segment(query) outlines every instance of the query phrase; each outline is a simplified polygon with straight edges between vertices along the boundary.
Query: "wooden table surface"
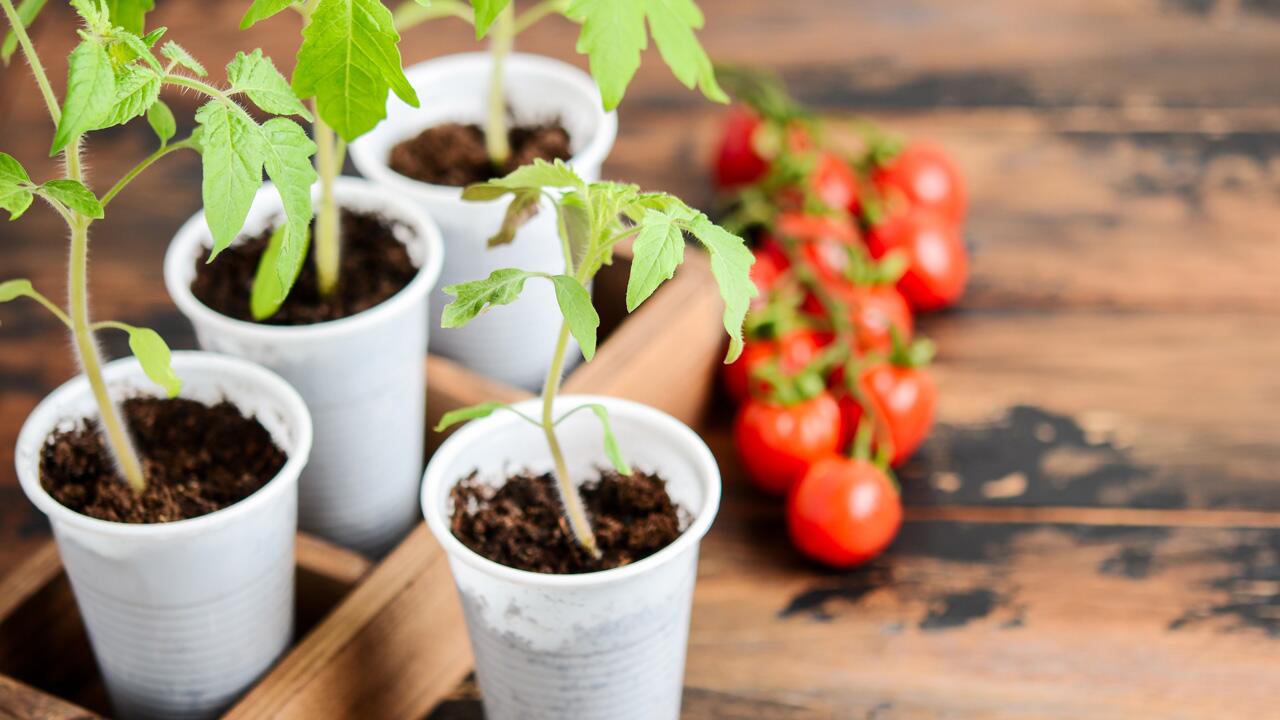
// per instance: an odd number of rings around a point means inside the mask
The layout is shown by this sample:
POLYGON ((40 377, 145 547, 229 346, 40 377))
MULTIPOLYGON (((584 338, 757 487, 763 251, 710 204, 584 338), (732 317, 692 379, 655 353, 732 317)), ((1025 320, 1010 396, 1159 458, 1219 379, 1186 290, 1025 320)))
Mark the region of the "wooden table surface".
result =
MULTIPOLYGON (((1132 717, 1278 717, 1280 711, 1280 447, 1280 71, 1280 7, 1260 0, 917 0, 777 2, 773 0, 701 0, 709 20, 704 42, 717 60, 776 65, 802 99, 824 110, 861 113, 951 148, 970 180, 974 281, 961 308, 922 323, 940 347, 941 427, 904 476, 909 519, 891 552, 862 570, 838 574, 810 566, 788 548, 778 508, 745 488, 723 424, 705 430, 726 471, 723 513, 705 542, 688 658, 686 716, 698 718, 1132 717)), ((98 225, 92 252, 95 314, 156 327, 177 347, 193 346, 192 332, 166 297, 160 275, 162 253, 174 231, 199 205, 197 157, 171 157, 112 204, 112 218, 98 225)), ((621 132, 605 173, 708 205, 707 146, 722 110, 679 88, 651 54, 621 110, 621 132)), ((63 331, 31 305, 0 306, 0 571, 11 567, 47 537, 46 523, 22 496, 11 468, 15 435, 36 401, 75 372, 63 331)), ((244 4, 162 0, 153 20, 215 68, 239 48, 260 45, 285 66, 297 36, 278 21, 240 34, 236 21, 244 4)), ((0 226, 0 277, 29 277, 51 295, 63 289, 64 235, 52 213, 38 207, 18 224, 0 226)), ((0 72, 0 145, 41 178, 54 171, 44 152, 51 133, 29 76, 20 64, 0 72)), ((97 135, 89 153, 96 178, 113 178, 147 152, 152 141, 144 122, 97 135)), ((461 27, 440 24, 410 33, 404 53, 411 62, 473 47, 461 27)), ((69 12, 55 6, 34 33, 55 76, 71 40, 69 12)), ((557 20, 522 38, 522 48, 573 60, 570 28, 557 20)), ((432 717, 479 718, 476 699, 465 690, 432 717)), ((181 123, 190 126, 191 96, 173 97, 181 123)))

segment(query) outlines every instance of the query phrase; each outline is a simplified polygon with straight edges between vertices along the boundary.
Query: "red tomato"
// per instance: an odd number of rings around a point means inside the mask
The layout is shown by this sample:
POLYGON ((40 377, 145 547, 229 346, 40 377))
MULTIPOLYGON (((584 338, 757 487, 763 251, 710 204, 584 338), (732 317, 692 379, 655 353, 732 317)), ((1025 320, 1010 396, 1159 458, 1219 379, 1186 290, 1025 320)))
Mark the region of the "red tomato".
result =
POLYGON ((933 213, 914 210, 892 218, 872 229, 867 238, 867 246, 873 256, 879 258, 894 249, 901 249, 907 257, 907 269, 898 283, 898 287, 914 309, 921 311, 937 310, 953 305, 962 296, 968 277, 968 256, 961 237, 955 225, 933 213))
MULTIPOLYGON (((894 447, 890 463, 896 467, 906 461, 919 447, 927 437, 934 421, 937 403, 937 389, 932 377, 922 368, 901 367, 885 364, 876 364, 864 370, 860 378, 860 387, 863 395, 873 404, 883 426, 875 430, 878 437, 886 427, 894 447)), ((845 432, 844 442, 851 439, 863 415, 863 409, 853 397, 847 395, 839 398, 845 432)))
POLYGON ((770 293, 778 280, 786 270, 789 264, 783 251, 774 242, 768 241, 754 251, 755 261, 750 270, 750 277, 759 294, 750 302, 753 308, 760 308, 767 305, 770 293))
POLYGON ((938 146, 926 143, 913 143, 887 164, 877 169, 873 174, 873 183, 883 195, 890 196, 901 192, 911 207, 930 210, 949 220, 958 226, 963 222, 966 210, 966 191, 964 181, 958 169, 947 153, 938 146))
POLYGON ((871 463, 833 455, 814 463, 800 481, 793 486, 787 501, 787 521, 789 533, 795 547, 811 558, 834 567, 847 568, 866 562, 881 553, 894 540, 902 521, 902 506, 899 494, 884 472, 871 463))
MULTIPOLYGON (((760 340, 748 341, 738 359, 724 368, 724 383, 731 397, 739 403, 751 397, 753 388, 752 371, 759 364, 777 357, 784 373, 794 373, 800 371, 816 358, 821 351, 822 343, 818 334, 806 329, 796 329, 782 334, 777 340, 760 340)), ((761 387, 761 381, 756 380, 754 387, 758 394, 766 391, 768 387, 761 387)))
POLYGON ((859 239, 856 227, 848 216, 811 215, 798 212, 785 212, 779 216, 776 224, 777 230, 780 234, 798 242, 804 258, 820 279, 830 283, 844 280, 849 264, 849 250, 859 239))
POLYGON ((890 285, 861 286, 845 285, 835 290, 841 299, 849 306, 856 332, 858 349, 863 352, 891 350, 892 346, 891 328, 896 327, 902 342, 909 342, 914 333, 914 321, 908 302, 899 290, 890 285))
POLYGON ((756 114, 741 108, 734 108, 726 119, 715 162, 715 174, 716 184, 721 188, 729 188, 753 183, 765 175, 768 169, 768 163, 756 153, 754 142, 754 136, 762 121, 756 114))
POLYGON ((772 494, 783 495, 808 469, 811 463, 837 452, 841 433, 840 407, 831 394, 824 392, 808 400, 788 406, 752 399, 740 408, 735 424, 735 441, 749 478, 761 489, 772 494))
POLYGON ((857 176, 852 167, 836 154, 825 152, 819 156, 810 179, 811 188, 815 196, 830 208, 837 210, 845 210, 856 214, 859 204, 859 193, 857 176))

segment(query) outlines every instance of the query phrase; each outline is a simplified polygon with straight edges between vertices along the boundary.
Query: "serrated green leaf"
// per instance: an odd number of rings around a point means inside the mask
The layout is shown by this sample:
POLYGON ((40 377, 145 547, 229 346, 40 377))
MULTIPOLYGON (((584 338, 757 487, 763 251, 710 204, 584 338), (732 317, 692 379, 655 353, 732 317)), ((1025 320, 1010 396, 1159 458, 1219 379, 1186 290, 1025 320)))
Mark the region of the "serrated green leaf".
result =
POLYGON ((142 35, 145 28, 145 14, 154 9, 154 0, 105 0, 111 22, 116 26, 136 35, 142 35))
POLYGON ((622 454, 617 440, 612 428, 608 410, 604 405, 595 403, 587 405, 597 417, 602 425, 604 437, 603 441, 606 455, 616 471, 623 476, 628 476, 632 474, 632 470, 622 454))
POLYGON ((351 142, 372 128, 386 116, 387 92, 392 91, 405 102, 417 108, 419 99, 404 74, 397 44, 400 38, 394 27, 392 13, 378 0, 320 0, 303 32, 303 42, 299 50, 293 84, 297 97, 304 98, 316 97, 317 112, 344 140, 351 142))
POLYGON ((170 397, 175 397, 181 392, 182 382, 173 371, 171 364, 171 352, 164 340, 157 332, 148 328, 127 327, 130 349, 141 365, 144 372, 152 381, 164 388, 170 397))
POLYGON ((691 224, 690 231, 704 246, 710 254, 711 268, 724 302, 723 323, 731 341, 725 363, 733 362, 741 354, 743 325, 750 301, 758 292, 750 277, 750 270, 755 258, 742 239, 715 224, 704 215, 699 214, 691 224))
MULTIPOLYGON (((19 20, 24 28, 29 28, 46 4, 48 0, 21 0, 16 9, 19 20)), ((11 27, 6 33, 0 48, 0 60, 7 66, 18 46, 17 35, 11 27)))
POLYGON ((601 321, 593 305, 590 294, 585 287, 572 277, 565 275, 557 275, 550 278, 554 286, 557 302, 573 337, 577 340, 585 359, 590 362, 595 353, 597 342, 597 330, 601 321))
POLYGON ((273 118, 262 125, 265 151, 263 162, 268 175, 275 184, 287 217, 287 231, 277 260, 276 271, 283 293, 286 297, 292 287, 306 252, 314 210, 311 198, 311 188, 318 178, 310 159, 317 147, 300 126, 287 118, 273 118))
POLYGON ((240 25, 241 30, 250 28, 255 24, 279 13, 293 5, 296 0, 255 0, 242 19, 240 25))
POLYGON ((540 191, 547 188, 586 187, 586 183, 565 163, 559 159, 551 162, 536 158, 533 163, 522 166, 505 176, 469 186, 464 190, 463 198, 469 200, 491 200, 513 191, 528 190, 540 191))
POLYGON ((538 214, 541 197, 541 192, 530 190, 522 190, 516 192, 505 212, 503 221, 498 232, 487 240, 487 244, 490 248, 511 243, 520 227, 538 214))
POLYGON ((474 13, 475 23, 476 39, 481 39, 486 35, 491 25, 509 4, 511 0, 471 0, 474 13))
POLYGON ((577 192, 564 195, 557 205, 558 221, 558 230, 570 249, 572 267, 576 270, 586 258, 592 242, 590 218, 577 192))
POLYGON ((462 327, 480 314, 493 306, 510 304, 519 297, 527 280, 540 274, 514 268, 494 270, 488 278, 444 287, 445 294, 452 295, 456 299, 444 308, 441 324, 444 328, 462 327))
POLYGON ((108 31, 112 28, 109 10, 104 0, 70 0, 71 5, 91 29, 104 31, 108 31))
POLYGON ((277 69, 271 59, 263 55, 259 48, 248 54, 240 51, 226 67, 227 77, 233 91, 245 93, 263 111, 277 115, 298 115, 311 122, 312 115, 295 95, 289 83, 277 69))
POLYGON ((148 49, 153 48, 166 33, 168 28, 164 27, 160 27, 149 32, 141 38, 144 44, 148 49))
POLYGON ((143 39, 137 35, 119 30, 115 30, 112 35, 109 51, 113 59, 113 64, 117 71, 117 79, 121 70, 134 60, 142 59, 155 69, 157 73, 161 71, 160 62, 154 58, 150 48, 143 39))
POLYGON ((440 432, 458 423, 490 416, 498 410, 510 408, 509 404, 498 402, 486 402, 471 406, 457 409, 446 412, 434 428, 434 432, 440 432))
POLYGON ((207 71, 202 64, 197 61, 185 48, 173 41, 168 41, 161 47, 161 54, 181 67, 186 69, 198 77, 203 77, 207 76, 207 71))
POLYGON ((105 215, 102 206, 98 199, 89 189, 79 182, 69 179, 59 179, 46 182, 40 186, 38 192, 43 195, 57 201, 77 213, 95 219, 100 219, 105 215))
POLYGON ((135 64, 131 64, 124 67, 115 78, 115 99, 110 112, 92 129, 101 129, 123 124, 136 117, 143 115, 157 102, 161 87, 160 78, 152 69, 135 64))
POLYGON ((645 0, 628 0, 622 3, 615 0, 573 0, 566 11, 566 16, 582 25, 576 48, 577 52, 588 55, 590 70, 600 89, 606 111, 615 109, 621 101, 630 82, 640 65, 641 53, 647 46, 645 23, 645 0))
POLYGON ((161 100, 157 99, 147 111, 147 120, 161 143, 166 144, 176 133, 176 121, 170 108, 161 100))
POLYGON ((66 145, 85 132, 100 127, 102 123, 112 112, 116 99, 115 73, 107 50, 100 44, 87 40, 80 43, 68 58, 68 82, 61 115, 50 152, 51 157, 63 150, 66 145))
POLYGON ((35 293, 32 283, 26 279, 13 279, 4 282, 0 282, 0 303, 8 302, 21 297, 30 297, 35 293))
POLYGON ((633 259, 627 287, 626 301, 628 312, 633 311, 643 302, 665 281, 671 279, 684 258, 685 244, 683 233, 675 218, 652 209, 647 209, 641 219, 639 232, 633 245, 633 259))
POLYGON ((647 0, 649 8, 647 14, 650 31, 664 61, 680 82, 690 89, 697 87, 706 97, 717 102, 726 103, 730 100, 716 80, 714 65, 698 41, 694 31, 702 27, 704 22, 703 15, 692 0, 647 0))
POLYGON ((214 241, 210 260, 231 244, 243 226, 256 192, 261 185, 264 156, 269 149, 264 146, 262 131, 243 111, 213 99, 199 108, 194 116, 200 126, 203 170, 202 193, 206 219, 214 241))
POLYGON ((18 161, 8 154, 0 152, 0 208, 9 212, 11 220, 16 220, 29 208, 33 201, 33 196, 30 185, 29 175, 18 161))
POLYGON ((288 289, 291 288, 303 266, 305 258, 305 248, 290 257, 281 254, 288 229, 288 221, 275 228, 265 251, 260 259, 255 275, 251 291, 250 302, 252 317, 259 322, 275 314, 288 296, 288 289))

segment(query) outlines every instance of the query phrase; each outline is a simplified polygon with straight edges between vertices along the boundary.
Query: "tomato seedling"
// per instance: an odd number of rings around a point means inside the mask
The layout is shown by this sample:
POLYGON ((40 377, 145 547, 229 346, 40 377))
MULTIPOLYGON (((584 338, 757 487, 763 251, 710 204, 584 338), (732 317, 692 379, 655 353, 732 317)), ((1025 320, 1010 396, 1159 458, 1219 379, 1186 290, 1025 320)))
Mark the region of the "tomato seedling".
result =
MULTIPOLYGON (((467 187, 463 198, 480 202, 512 195, 504 223, 490 245, 511 243, 518 226, 529 218, 544 197, 555 205, 565 271, 557 275, 514 268, 496 270, 487 278, 444 288, 455 299, 443 310, 442 325, 447 328, 460 327, 491 308, 515 302, 530 278, 551 281, 563 319, 552 361, 542 392, 541 418, 521 417, 542 429, 553 459, 555 476, 571 529, 578 544, 598 558, 597 546, 574 482, 569 473, 554 427, 565 417, 553 418, 553 401, 559 389, 570 337, 576 339, 587 362, 594 357, 600 320, 587 288, 598 271, 612 260, 615 246, 634 238, 632 263, 626 294, 627 312, 633 311, 673 275, 686 256, 686 233, 697 239, 710 255, 711 269, 724 302, 723 325, 730 338, 726 363, 737 359, 743 348, 742 327, 749 304, 756 291, 749 277, 754 258, 741 238, 732 234, 669 194, 641 192, 637 186, 613 182, 585 182, 565 163, 537 161, 502 178, 467 187)), ((603 423, 605 452, 618 473, 631 474, 609 425, 607 410, 601 405, 587 405, 568 412, 590 408, 603 423)), ((436 428, 440 431, 458 422, 486 416, 509 406, 501 403, 486 403, 446 413, 436 428)))
MULTIPOLYGON (((307 195, 314 179, 309 159, 315 148, 302 128, 284 115, 309 115, 269 59, 259 51, 238 54, 227 67, 229 87, 218 87, 203 80, 205 69, 184 48, 170 40, 161 45, 164 27, 143 34, 145 14, 152 0, 71 0, 83 24, 80 43, 69 54, 66 96, 59 102, 27 30, 45 3, 40 0, 25 0, 16 8, 12 0, 0 0, 0 6, 11 28, 0 51, 6 63, 19 46, 28 63, 55 128, 51 156, 62 155, 67 176, 36 183, 17 159, 0 152, 0 206, 17 220, 38 197, 48 203, 66 223, 70 236, 68 305, 64 311, 22 278, 0 283, 0 303, 26 296, 45 307, 70 330, 75 352, 92 391, 108 447, 130 487, 139 494, 147 487, 142 465, 118 410, 108 394, 94 333, 103 329, 127 332, 131 349, 150 378, 175 397, 182 386, 170 367, 170 349, 155 331, 115 321, 91 322, 88 301, 88 250, 91 225, 104 217, 110 202, 146 169, 165 156, 183 149, 197 150, 203 157, 203 188, 215 238, 214 255, 229 244, 243 224, 264 169, 279 188, 291 217, 303 207, 288 199, 307 195), (85 180, 84 138, 90 132, 121 125, 145 115, 161 145, 99 196, 85 180), (208 99, 195 113, 197 128, 191 136, 174 142, 177 122, 160 95, 165 87, 176 87, 208 99), (272 117, 260 124, 237 101, 241 95, 272 117)), ((304 213, 310 217, 309 198, 304 213)))

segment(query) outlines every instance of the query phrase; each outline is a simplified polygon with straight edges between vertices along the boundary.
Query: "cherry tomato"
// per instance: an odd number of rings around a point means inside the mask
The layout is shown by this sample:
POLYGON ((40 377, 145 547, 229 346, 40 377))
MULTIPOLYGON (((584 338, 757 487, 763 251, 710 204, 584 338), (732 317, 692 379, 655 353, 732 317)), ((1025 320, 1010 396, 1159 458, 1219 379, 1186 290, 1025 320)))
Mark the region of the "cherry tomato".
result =
POLYGON ((856 332, 858 350, 864 353, 872 351, 889 351, 892 346, 891 328, 896 328, 902 342, 909 342, 914 332, 914 321, 908 302, 899 290, 891 285, 852 286, 847 284, 834 290, 838 296, 849 306, 856 332))
POLYGON ((902 522, 902 507, 899 493, 884 472, 871 463, 832 455, 815 463, 793 487, 787 500, 787 521, 789 533, 795 547, 811 558, 834 567, 847 568, 866 562, 881 553, 894 539, 902 522))
POLYGON ((761 308, 768 304, 770 293, 788 267, 789 264, 784 252, 773 241, 767 241, 753 252, 755 259, 750 271, 750 277, 759 294, 751 300, 751 306, 756 309, 761 308))
POLYGON ((786 212, 779 215, 776 226, 779 233, 799 243, 799 247, 807 262, 821 280, 830 283, 842 281, 849 266, 849 250, 859 239, 857 228, 848 216, 811 215, 799 212, 786 212))
POLYGON ((873 257, 880 258, 892 249, 900 249, 906 254, 907 268, 897 286, 913 308, 919 311, 937 310, 953 305, 962 296, 968 277, 968 256, 961 237, 955 225, 933 213, 915 210, 891 218, 871 230, 867 237, 867 245, 873 257))
MULTIPOLYGON (((875 364, 864 370, 860 378, 859 386, 864 397, 873 404, 882 425, 874 432, 883 433, 886 426, 893 445, 893 452, 889 464, 897 466, 906 461, 919 447, 927 437, 934 421, 937 403, 937 388, 932 378, 924 368, 899 367, 887 364, 875 364)), ((852 396, 846 395, 839 399, 845 433, 844 442, 851 440, 863 415, 863 408, 852 396)))
POLYGON ((748 477, 761 489, 771 494, 782 495, 804 474, 812 463, 837 451, 841 434, 840 407, 831 394, 823 392, 810 399, 791 405, 782 405, 759 399, 751 399, 740 408, 735 424, 735 440, 748 477))
POLYGON ((852 167, 836 154, 825 152, 819 155, 810 178, 811 188, 815 196, 830 208, 856 213, 859 206, 859 193, 857 176, 852 167))
POLYGON ((741 108, 734 108, 726 119, 715 162, 715 174, 716 184, 721 188, 728 188, 751 184, 764 176, 768 169, 768 162, 757 154, 754 144, 754 135, 763 122, 756 114, 741 108))
POLYGON ((794 373, 801 370, 817 357, 823 345, 818 334, 806 329, 796 329, 784 333, 777 340, 758 340, 748 341, 738 359, 724 368, 724 383, 731 397, 738 402, 746 401, 752 394, 753 387, 758 395, 768 390, 760 380, 752 380, 752 370, 761 363, 777 358, 784 373, 794 373))
POLYGON ((948 154, 938 146, 927 143, 912 143, 887 164, 879 168, 873 173, 872 182, 882 195, 891 196, 896 193, 901 193, 911 207, 933 211, 958 226, 963 222, 966 211, 966 188, 960 172, 948 154))

